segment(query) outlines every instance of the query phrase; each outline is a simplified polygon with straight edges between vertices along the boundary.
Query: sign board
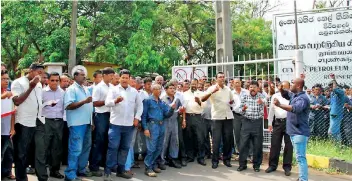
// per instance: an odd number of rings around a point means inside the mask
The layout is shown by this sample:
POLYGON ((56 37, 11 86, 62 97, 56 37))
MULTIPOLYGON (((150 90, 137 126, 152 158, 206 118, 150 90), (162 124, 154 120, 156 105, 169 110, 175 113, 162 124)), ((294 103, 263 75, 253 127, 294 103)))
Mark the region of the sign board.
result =
MULTIPOLYGON (((339 10, 320 12, 310 12, 302 13, 297 15, 298 23, 298 36, 299 48, 303 53, 303 61, 305 65, 306 83, 308 87, 310 87, 317 83, 321 83, 325 87, 330 80, 328 75, 332 73, 335 74, 336 79, 339 84, 344 84, 352 86, 352 10, 344 9, 346 10, 339 10)), ((294 13, 290 14, 278 15, 274 16, 274 33, 276 40, 274 39, 276 58, 289 57, 295 56, 296 41, 295 40, 295 22, 294 13)), ((293 77, 293 68, 292 62, 278 62, 278 75, 286 75, 286 76, 280 78, 284 80, 291 80, 293 77), (287 75, 290 71, 292 74, 287 75)))
POLYGON ((199 80, 200 78, 204 76, 208 76, 208 67, 200 67, 194 68, 194 74, 193 72, 193 68, 191 67, 187 68, 189 67, 184 68, 186 67, 181 68, 173 67, 172 70, 172 78, 174 78, 181 82, 187 79, 187 80, 191 80, 195 78, 199 80))

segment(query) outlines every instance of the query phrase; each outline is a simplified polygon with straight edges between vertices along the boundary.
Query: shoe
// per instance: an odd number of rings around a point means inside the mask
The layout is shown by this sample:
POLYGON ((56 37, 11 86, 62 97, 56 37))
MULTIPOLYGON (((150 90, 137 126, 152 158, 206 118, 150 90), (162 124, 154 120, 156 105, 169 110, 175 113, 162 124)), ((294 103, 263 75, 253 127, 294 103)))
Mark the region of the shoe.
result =
POLYGON ((9 175, 5 176, 2 175, 1 178, 1 180, 7 179, 8 180, 16 180, 16 178, 11 172, 9 175))
POLYGON ((161 170, 166 170, 166 165, 164 164, 159 164, 159 167, 157 167, 161 170))
POLYGON ((35 174, 35 169, 31 168, 32 167, 27 167, 26 169, 26 173, 29 174, 35 174))
POLYGON ((66 181, 82 181, 82 179, 78 178, 78 177, 74 179, 69 179, 66 177, 63 179, 66 181))
POLYGON ((182 159, 181 161, 181 165, 182 167, 186 167, 187 165, 187 164, 186 160, 182 159))
POLYGON ((218 168, 218 163, 212 163, 212 168, 214 169, 218 168))
POLYGON ((157 175, 153 170, 149 169, 145 171, 145 175, 146 175, 150 177, 157 177, 157 175))
POLYGON ((138 162, 134 163, 135 164, 131 167, 134 168, 140 168, 140 166, 138 162))
POLYGON ((92 176, 98 177, 102 177, 103 175, 102 171, 98 170, 99 171, 91 171, 92 176))
POLYGON ((77 176, 82 177, 92 177, 93 176, 91 172, 87 171, 84 173, 77 173, 77 176))
POLYGON ((130 170, 125 172, 127 172, 127 173, 133 176, 135 173, 130 170))
POLYGON ((260 168, 259 167, 255 167, 254 170, 256 172, 260 172, 260 168))
POLYGON ((190 158, 188 158, 187 161, 187 163, 194 162, 194 159, 190 158))
POLYGON ((223 164, 228 167, 232 167, 231 163, 228 159, 227 161, 224 161, 223 164))
POLYGON ((53 171, 55 172, 50 172, 50 177, 55 177, 53 178, 61 179, 66 178, 58 171, 53 171))
POLYGON ((276 168, 269 166, 265 171, 266 173, 270 173, 276 171, 276 168))
POLYGON ((239 166, 237 170, 238 171, 240 172, 247 169, 247 166, 239 166))
POLYGON ((111 174, 104 174, 104 181, 112 181, 111 174))
POLYGON ((116 176, 119 177, 127 179, 130 179, 134 176, 130 174, 126 171, 121 173, 116 173, 116 176))
POLYGON ((290 176, 291 175, 291 171, 289 170, 284 170, 285 176, 290 176))
POLYGON ((156 173, 161 173, 162 172, 160 168, 155 168, 152 170, 156 173))
POLYGON ((169 163, 170 168, 171 167, 178 168, 182 168, 181 164, 179 164, 176 160, 172 159, 169 163))
POLYGON ((201 159, 197 160, 198 164, 203 165, 201 166, 206 166, 205 160, 204 159, 201 159))

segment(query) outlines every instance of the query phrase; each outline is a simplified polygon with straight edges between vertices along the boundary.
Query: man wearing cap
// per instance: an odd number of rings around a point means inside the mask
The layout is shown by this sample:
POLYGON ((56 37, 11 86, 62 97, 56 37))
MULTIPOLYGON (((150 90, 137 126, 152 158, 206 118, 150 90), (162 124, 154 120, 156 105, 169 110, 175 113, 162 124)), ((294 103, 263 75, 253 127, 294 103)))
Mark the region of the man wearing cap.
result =
POLYGON ((42 95, 42 86, 40 82, 41 76, 43 74, 44 66, 33 62, 29 68, 29 72, 26 76, 16 79, 12 84, 11 90, 13 95, 13 103, 17 106, 15 130, 17 134, 14 136, 15 158, 15 164, 16 166, 15 171, 17 180, 21 181, 28 180, 26 172, 26 163, 29 150, 32 139, 34 139, 36 144, 35 151, 35 167, 37 176, 39 181, 44 181, 48 180, 48 176, 46 168, 45 147, 44 138, 45 132, 44 123, 46 123, 39 119, 41 117, 42 95))

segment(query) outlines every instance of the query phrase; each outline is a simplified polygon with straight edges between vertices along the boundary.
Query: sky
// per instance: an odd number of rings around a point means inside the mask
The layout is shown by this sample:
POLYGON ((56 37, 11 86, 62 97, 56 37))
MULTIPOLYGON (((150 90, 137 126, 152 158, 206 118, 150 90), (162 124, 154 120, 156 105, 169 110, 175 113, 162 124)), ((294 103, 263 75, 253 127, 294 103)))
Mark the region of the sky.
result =
MULTIPOLYGON (((273 14, 284 13, 294 12, 294 0, 270 0, 268 1, 272 4, 274 4, 278 2, 283 5, 280 6, 274 10, 270 12, 265 15, 265 19, 270 20, 272 20, 273 16, 273 14)), ((303 10, 301 11, 311 10, 313 6, 313 1, 315 0, 296 0, 297 2, 297 10, 303 10)), ((253 0, 249 0, 247 1, 251 1, 253 0)))

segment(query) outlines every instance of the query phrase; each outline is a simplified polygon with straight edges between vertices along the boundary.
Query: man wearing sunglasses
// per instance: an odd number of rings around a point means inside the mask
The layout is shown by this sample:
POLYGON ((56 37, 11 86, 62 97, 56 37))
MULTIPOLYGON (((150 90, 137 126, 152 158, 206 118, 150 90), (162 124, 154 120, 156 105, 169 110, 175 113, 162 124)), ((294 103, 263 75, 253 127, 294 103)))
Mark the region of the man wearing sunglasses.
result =
POLYGON ((60 83, 60 76, 58 72, 53 72, 48 75, 48 86, 44 88, 42 93, 43 97, 43 102, 44 106, 42 110, 42 114, 45 118, 45 140, 47 144, 46 150, 47 150, 49 158, 47 158, 50 167, 50 176, 55 178, 62 179, 65 177, 59 172, 62 155, 62 142, 64 123, 63 119, 64 109, 63 107, 64 101, 63 102, 65 92, 59 87, 60 83))

